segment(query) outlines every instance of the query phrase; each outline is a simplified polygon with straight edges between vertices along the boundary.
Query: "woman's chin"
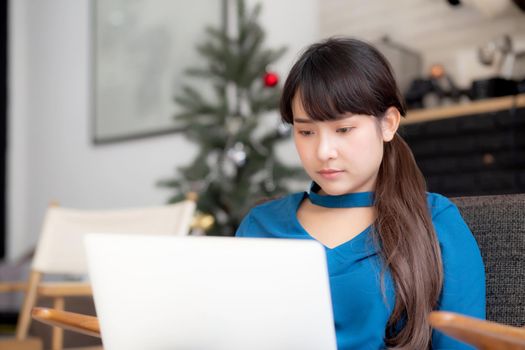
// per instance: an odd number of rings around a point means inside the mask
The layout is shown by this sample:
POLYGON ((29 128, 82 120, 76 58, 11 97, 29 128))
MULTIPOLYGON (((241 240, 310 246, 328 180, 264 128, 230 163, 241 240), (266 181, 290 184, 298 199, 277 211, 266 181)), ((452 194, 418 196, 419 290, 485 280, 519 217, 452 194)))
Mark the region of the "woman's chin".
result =
POLYGON ((350 184, 345 184, 333 182, 329 182, 323 181, 318 182, 316 181, 318 185, 319 185, 321 189, 319 194, 331 195, 332 196, 342 195, 350 193, 365 192, 374 191, 371 189, 367 189, 366 186, 357 186, 350 184))
POLYGON ((321 188, 320 193, 321 194, 333 196, 342 195, 346 194, 351 192, 350 188, 346 186, 339 186, 335 184, 320 184, 318 183, 321 188))

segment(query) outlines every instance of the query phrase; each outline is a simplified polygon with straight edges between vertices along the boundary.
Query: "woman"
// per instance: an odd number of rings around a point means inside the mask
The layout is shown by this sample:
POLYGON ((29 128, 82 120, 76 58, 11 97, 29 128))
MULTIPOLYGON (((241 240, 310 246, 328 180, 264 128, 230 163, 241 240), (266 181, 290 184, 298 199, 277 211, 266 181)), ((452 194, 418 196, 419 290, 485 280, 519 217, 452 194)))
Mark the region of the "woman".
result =
POLYGON ((236 235, 240 237, 266 237, 315 239, 325 246, 327 256, 338 349, 463 349, 468 347, 431 329, 426 319, 431 310, 447 310, 481 318, 485 318, 485 283, 483 262, 476 242, 456 207, 443 196, 426 192, 425 182, 408 146, 397 133, 401 116, 405 116, 405 107, 388 62, 375 48, 359 40, 344 38, 332 38, 309 47, 294 65, 285 83, 281 103, 282 119, 293 126, 294 141, 303 166, 313 182, 309 192, 293 194, 253 208, 243 221, 236 235))

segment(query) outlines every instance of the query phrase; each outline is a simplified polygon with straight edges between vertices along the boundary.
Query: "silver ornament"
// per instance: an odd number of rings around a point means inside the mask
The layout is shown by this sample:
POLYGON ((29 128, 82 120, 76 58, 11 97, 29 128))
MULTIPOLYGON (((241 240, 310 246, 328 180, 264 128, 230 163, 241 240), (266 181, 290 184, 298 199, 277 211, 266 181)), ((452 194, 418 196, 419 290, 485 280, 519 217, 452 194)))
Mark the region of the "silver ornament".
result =
POLYGON ((244 165, 246 163, 247 153, 246 153, 244 144, 241 142, 236 142, 232 148, 228 149, 227 153, 227 157, 236 165, 239 167, 244 165))

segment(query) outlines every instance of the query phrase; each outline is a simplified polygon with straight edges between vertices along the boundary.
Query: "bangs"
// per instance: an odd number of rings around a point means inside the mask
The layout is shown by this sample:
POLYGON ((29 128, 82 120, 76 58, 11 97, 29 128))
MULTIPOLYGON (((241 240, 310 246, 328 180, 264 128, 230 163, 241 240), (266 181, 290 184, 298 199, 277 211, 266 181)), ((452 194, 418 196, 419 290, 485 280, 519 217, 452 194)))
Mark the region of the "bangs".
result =
POLYGON ((339 64, 336 62, 329 62, 319 63, 312 59, 302 72, 294 95, 300 96, 305 111, 311 119, 318 121, 332 120, 341 118, 344 113, 373 115, 375 112, 370 104, 365 102, 374 97, 367 94, 367 89, 363 89, 362 85, 368 83, 352 72, 344 71, 348 69, 348 63, 339 64))

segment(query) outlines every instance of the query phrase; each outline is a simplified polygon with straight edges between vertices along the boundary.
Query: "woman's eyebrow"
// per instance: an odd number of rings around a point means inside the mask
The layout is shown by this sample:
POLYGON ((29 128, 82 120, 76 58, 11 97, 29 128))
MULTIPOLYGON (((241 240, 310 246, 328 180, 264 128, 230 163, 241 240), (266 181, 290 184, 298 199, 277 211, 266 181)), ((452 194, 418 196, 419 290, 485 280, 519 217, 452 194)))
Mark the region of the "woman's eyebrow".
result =
POLYGON ((294 123, 312 123, 314 122, 310 119, 306 118, 294 118, 294 123))

